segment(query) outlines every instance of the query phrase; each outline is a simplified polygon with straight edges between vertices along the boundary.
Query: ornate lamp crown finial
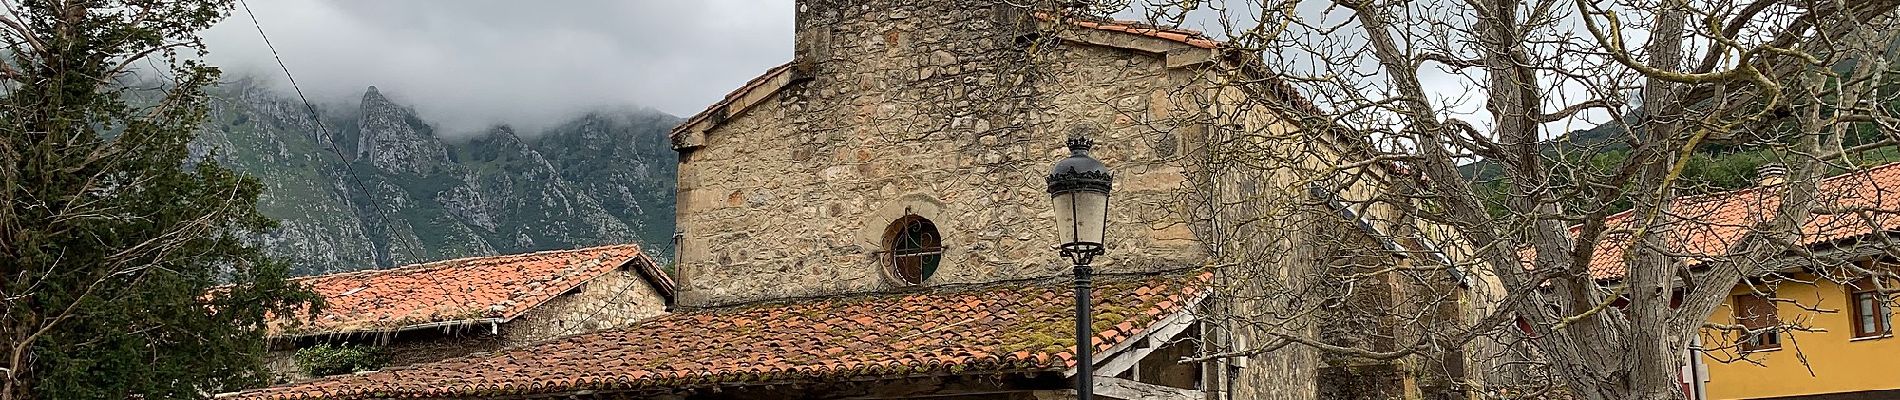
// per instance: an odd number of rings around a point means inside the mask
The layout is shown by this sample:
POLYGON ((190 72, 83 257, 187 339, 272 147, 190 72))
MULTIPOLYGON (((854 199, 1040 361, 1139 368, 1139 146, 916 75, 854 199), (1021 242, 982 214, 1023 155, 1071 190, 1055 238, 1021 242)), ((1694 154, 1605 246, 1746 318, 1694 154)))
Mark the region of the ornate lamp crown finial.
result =
POLYGON ((1075 135, 1077 136, 1071 136, 1067 141, 1066 146, 1072 151, 1087 151, 1091 149, 1093 145, 1093 141, 1085 136, 1075 135))

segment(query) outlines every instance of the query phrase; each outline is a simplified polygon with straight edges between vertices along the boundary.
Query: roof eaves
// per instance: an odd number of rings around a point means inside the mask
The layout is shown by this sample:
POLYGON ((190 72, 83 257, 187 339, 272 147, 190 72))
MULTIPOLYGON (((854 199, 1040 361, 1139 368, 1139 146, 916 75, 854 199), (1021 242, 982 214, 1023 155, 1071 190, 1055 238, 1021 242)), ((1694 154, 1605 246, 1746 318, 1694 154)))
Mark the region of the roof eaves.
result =
POLYGON ((668 133, 675 150, 683 150, 697 147, 704 144, 694 134, 701 134, 728 119, 738 116, 764 100, 769 94, 776 93, 794 81, 791 73, 795 63, 789 62, 768 70, 764 73, 731 92, 721 99, 674 128, 668 133))
POLYGON ((462 267, 468 262, 480 260, 505 259, 589 251, 597 251, 601 249, 614 246, 596 246, 583 248, 548 250, 523 253, 480 256, 473 256, 403 265, 390 268, 360 270, 319 275, 305 276, 292 278, 293 281, 300 282, 348 277, 371 276, 402 273, 414 273, 431 271, 446 268, 462 267))
POLYGON ((622 268, 630 267, 636 272, 664 299, 669 308, 675 302, 677 285, 659 266, 654 260, 641 251, 637 256, 627 261, 628 265, 623 263, 622 268))
MULTIPOLYGON (((1125 33, 1144 38, 1210 50, 1222 47, 1222 43, 1207 37, 1199 31, 1183 29, 1159 27, 1137 21, 1115 20, 1102 20, 1072 19, 1064 21, 1071 25, 1092 30, 1125 33)), ((1038 17, 1043 20, 1048 21, 1050 17, 1038 17)))
POLYGON ((500 318, 489 317, 491 318, 479 318, 437 321, 402 325, 394 327, 379 329, 355 329, 315 332, 306 332, 291 334, 270 334, 265 337, 271 340, 291 340, 315 337, 331 337, 376 334, 393 334, 418 330, 460 326, 467 326, 494 323, 499 324, 509 322, 514 317, 500 318))
MULTIPOLYGON (((1761 186, 1749 187, 1720 192, 1682 196, 1672 199, 1669 209, 1674 210, 1680 207, 1690 207, 1702 205, 1714 201, 1720 201, 1739 196, 1751 195, 1761 190, 1761 186)), ((1866 178, 1871 179, 1880 176, 1889 169, 1900 168, 1900 162, 1892 162, 1824 178, 1816 186, 1821 187, 1835 181, 1866 178)), ((1598 276, 1596 267, 1591 268, 1592 278, 1602 282, 1619 282, 1628 271, 1620 264, 1602 266, 1602 274, 1598 276)), ((1872 229, 1868 231, 1805 245, 1809 247, 1855 239, 1878 233, 1872 229)), ((1634 210, 1625 210, 1605 217, 1605 224, 1612 226, 1632 217, 1634 210)), ((1846 185, 1855 190, 1871 188, 1875 190, 1884 190, 1878 185, 1846 185)), ((1574 236, 1579 230, 1581 225, 1574 225, 1566 229, 1574 236)), ((1702 210, 1705 215, 1712 215, 1721 210, 1702 210)), ((1686 261, 1691 265, 1700 264, 1699 260, 1692 258, 1686 261)), ((1613 240, 1610 235, 1606 235, 1604 240, 1613 240)), ((1527 249, 1520 252, 1531 252, 1527 249)))
MULTIPOLYGON (((1157 318, 1147 326, 1123 339, 1106 350, 1096 352, 1090 357, 1091 363, 1100 363, 1107 359, 1103 356, 1112 357, 1135 346, 1136 344, 1161 331, 1167 326, 1185 321, 1197 321, 1198 317, 1194 312, 1192 305, 1203 303, 1210 295, 1210 291, 1203 289, 1189 300, 1183 303, 1178 310, 1166 317, 1157 318)), ((1071 362, 1069 368, 1062 373, 1066 377, 1073 377, 1078 372, 1074 362, 1071 362)))

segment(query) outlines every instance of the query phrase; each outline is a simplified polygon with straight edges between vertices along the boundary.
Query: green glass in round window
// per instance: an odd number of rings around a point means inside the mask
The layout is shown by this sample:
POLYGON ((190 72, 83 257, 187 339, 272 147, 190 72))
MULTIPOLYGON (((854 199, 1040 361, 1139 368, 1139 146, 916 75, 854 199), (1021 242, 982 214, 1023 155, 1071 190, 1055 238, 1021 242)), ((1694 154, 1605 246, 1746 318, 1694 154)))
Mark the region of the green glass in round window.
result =
POLYGON ((915 216, 907 216, 894 223, 891 241, 891 258, 894 275, 905 284, 912 285, 920 284, 931 277, 937 270, 943 250, 940 235, 933 223, 926 219, 915 216))

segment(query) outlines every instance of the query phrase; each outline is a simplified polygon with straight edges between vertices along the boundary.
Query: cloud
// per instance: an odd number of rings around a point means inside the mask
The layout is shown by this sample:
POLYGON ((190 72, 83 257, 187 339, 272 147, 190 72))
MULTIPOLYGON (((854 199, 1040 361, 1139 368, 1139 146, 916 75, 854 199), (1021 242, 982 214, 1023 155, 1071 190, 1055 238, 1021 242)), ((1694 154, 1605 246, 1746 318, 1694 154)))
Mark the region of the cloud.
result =
MULTIPOLYGON (((397 101, 415 106, 425 119, 442 125, 447 135, 465 135, 495 124, 511 124, 528 133, 590 110, 648 107, 679 116, 693 115, 754 76, 791 58, 794 2, 781 0, 568 0, 541 2, 510 0, 408 0, 402 1, 254 0, 249 5, 304 91, 316 102, 353 105, 366 87, 373 85, 397 101)), ((250 75, 283 83, 283 74, 241 7, 231 17, 203 34, 211 52, 206 59, 227 69, 227 76, 250 75)), ((1455 112, 1485 121, 1482 93, 1473 91, 1467 78, 1429 71, 1423 78, 1430 92, 1457 101, 1455 112)), ((1202 9, 1189 16, 1183 25, 1222 38, 1224 30, 1251 28, 1256 4, 1230 1, 1227 14, 1237 26, 1223 27, 1219 10, 1202 9)), ((1304 17, 1334 21, 1351 16, 1336 10, 1326 16, 1316 5, 1300 11, 1304 17)), ((1586 127, 1602 117, 1594 113, 1565 123, 1586 127)), ((1115 14, 1120 18, 1147 19, 1143 10, 1127 9, 1115 14)), ((1312 66, 1289 60, 1278 67, 1298 71, 1312 66)), ((1138 8, 1146 0, 1130 0, 1138 8)))
MULTIPOLYGON (((372 1, 260 0, 249 4, 302 89, 316 102, 351 104, 371 85, 398 101, 415 106, 424 119, 439 123, 449 135, 466 134, 493 124, 506 123, 533 130, 589 110, 648 107, 679 116, 693 115, 748 79, 791 58, 793 2, 743 0, 660 1, 568 0, 552 2, 481 0, 372 1)), ((283 82, 282 74, 250 19, 240 7, 225 21, 204 33, 211 63, 225 68, 228 76, 251 75, 283 82)))

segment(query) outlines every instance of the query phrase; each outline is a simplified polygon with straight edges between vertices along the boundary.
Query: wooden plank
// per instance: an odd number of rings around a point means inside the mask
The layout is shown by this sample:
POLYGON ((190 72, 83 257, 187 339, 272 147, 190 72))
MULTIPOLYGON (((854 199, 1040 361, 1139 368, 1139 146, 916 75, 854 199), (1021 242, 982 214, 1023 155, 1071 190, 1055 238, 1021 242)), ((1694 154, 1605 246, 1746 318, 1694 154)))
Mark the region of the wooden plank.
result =
POLYGON ((1177 388, 1143 383, 1124 379, 1109 377, 1095 377, 1095 393, 1105 397, 1130 400, 1142 399, 1179 400, 1205 400, 1205 393, 1199 390, 1177 388))
MULTIPOLYGON (((1144 329, 1140 335, 1126 340, 1091 358, 1099 367, 1095 374, 1112 376, 1119 375, 1155 349, 1158 344, 1171 340, 1181 333, 1198 318, 1193 314, 1191 305, 1200 304, 1209 296, 1204 293, 1185 303, 1189 305, 1176 313, 1153 323, 1144 329), (1136 344, 1145 342, 1150 344, 1144 348, 1134 350, 1134 354, 1124 354, 1136 344)), ((1074 376, 1076 371, 1072 368, 1065 372, 1065 376, 1074 376)))
POLYGON ((1097 368, 1095 376, 1116 376, 1128 370, 1159 347, 1183 332, 1196 321, 1194 317, 1188 310, 1183 310, 1145 330, 1142 336, 1129 339, 1111 349, 1112 356, 1097 368), (1145 342, 1146 346, 1134 347, 1135 344, 1145 342))

